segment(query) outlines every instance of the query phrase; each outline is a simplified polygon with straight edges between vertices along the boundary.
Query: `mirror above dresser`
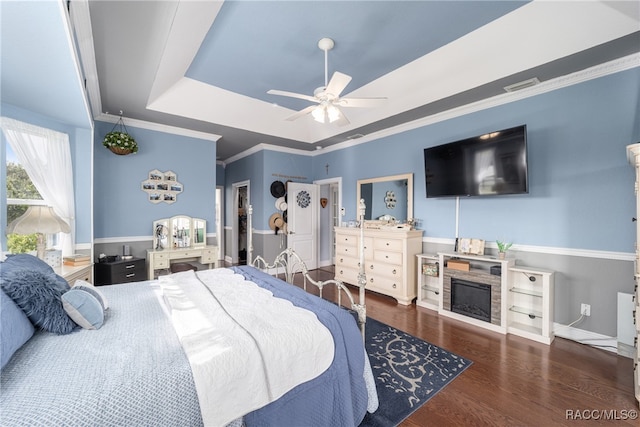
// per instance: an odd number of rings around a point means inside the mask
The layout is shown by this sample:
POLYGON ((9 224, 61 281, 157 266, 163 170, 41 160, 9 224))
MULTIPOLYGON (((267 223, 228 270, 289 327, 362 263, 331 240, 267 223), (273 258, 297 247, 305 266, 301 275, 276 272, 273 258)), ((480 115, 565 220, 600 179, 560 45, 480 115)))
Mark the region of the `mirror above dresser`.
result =
POLYGON ((365 216, 365 223, 381 221, 383 223, 403 224, 413 222, 413 174, 404 174, 357 180, 357 200, 364 199, 366 207, 365 216))

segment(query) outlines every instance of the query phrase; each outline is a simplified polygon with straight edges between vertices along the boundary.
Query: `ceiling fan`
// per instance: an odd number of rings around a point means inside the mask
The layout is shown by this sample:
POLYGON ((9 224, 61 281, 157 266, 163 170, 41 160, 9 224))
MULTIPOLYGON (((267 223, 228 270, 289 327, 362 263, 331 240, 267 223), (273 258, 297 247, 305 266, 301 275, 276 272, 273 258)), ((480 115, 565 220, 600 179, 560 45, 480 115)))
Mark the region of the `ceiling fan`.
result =
POLYGON ((341 98, 340 94, 352 79, 352 77, 336 71, 328 81, 328 51, 334 47, 334 41, 329 38, 322 38, 318 43, 318 47, 325 52, 325 85, 315 89, 313 96, 278 90, 268 90, 268 94, 291 97, 305 100, 319 104, 307 107, 287 117, 286 120, 292 121, 310 113, 317 122, 324 123, 335 123, 339 126, 343 126, 350 123, 340 108, 341 107, 356 107, 361 108, 374 107, 379 105, 387 99, 385 98, 341 98))

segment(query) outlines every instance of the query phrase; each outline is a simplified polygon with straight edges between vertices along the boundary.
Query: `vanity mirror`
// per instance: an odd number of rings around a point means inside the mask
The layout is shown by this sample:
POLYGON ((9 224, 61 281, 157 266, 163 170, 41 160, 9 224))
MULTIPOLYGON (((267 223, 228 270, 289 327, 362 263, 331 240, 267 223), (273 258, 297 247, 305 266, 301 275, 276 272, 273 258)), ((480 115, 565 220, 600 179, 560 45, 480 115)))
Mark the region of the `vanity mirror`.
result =
POLYGON ((191 218, 184 216, 177 216, 172 218, 172 225, 174 248, 186 248, 191 246, 191 218))
POLYGON ((153 222, 153 250, 158 251, 168 249, 183 249, 206 246, 206 220, 182 215, 160 219, 153 222))
POLYGON ((206 238, 206 221, 202 219, 193 218, 193 247, 202 246, 206 246, 205 236, 206 238))
POLYGON ((366 207, 365 220, 370 221, 377 220, 386 222, 395 220, 399 223, 406 223, 409 219, 413 219, 413 174, 403 174, 399 175, 357 180, 357 200, 364 199, 366 207))

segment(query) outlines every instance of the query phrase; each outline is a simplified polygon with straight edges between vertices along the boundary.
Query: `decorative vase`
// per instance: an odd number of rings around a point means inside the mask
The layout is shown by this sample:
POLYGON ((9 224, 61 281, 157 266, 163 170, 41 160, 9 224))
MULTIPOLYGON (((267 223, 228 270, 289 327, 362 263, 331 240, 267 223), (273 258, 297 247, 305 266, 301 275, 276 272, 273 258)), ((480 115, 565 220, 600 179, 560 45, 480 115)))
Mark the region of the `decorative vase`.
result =
POLYGON ((506 253, 504 252, 499 252, 498 254, 498 258, 502 260, 505 259, 506 253))
POLYGON ((132 153, 132 150, 118 147, 112 146, 111 147, 107 147, 115 154, 120 155, 127 155, 132 153))

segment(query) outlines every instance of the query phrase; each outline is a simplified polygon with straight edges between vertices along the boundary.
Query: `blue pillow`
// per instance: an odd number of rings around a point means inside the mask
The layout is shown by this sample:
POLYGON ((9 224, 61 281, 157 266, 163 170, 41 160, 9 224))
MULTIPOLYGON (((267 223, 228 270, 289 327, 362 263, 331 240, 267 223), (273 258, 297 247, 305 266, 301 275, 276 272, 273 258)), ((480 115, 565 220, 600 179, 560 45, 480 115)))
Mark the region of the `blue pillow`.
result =
POLYGON ((104 324, 104 310, 102 305, 98 299, 87 288, 83 289, 74 287, 62 295, 62 303, 65 311, 72 320, 84 329, 98 329, 104 324))
POLYGON ((107 310, 109 308, 109 304, 107 299, 105 295, 93 285, 91 283, 81 280, 77 280, 74 285, 72 289, 83 289, 90 293, 99 301, 102 306, 103 310, 107 310))
POLYGON ((12 356, 35 332, 34 327, 24 313, 4 291, 0 290, 0 350, 1 368, 4 368, 12 356))
MULTIPOLYGON (((5 280, 6 275, 18 270, 28 270, 37 271, 46 274, 55 274, 53 268, 47 263, 35 256, 27 254, 10 254, 4 262, 0 263, 0 279, 5 280)), ((68 290, 69 286, 65 279, 57 275, 56 274, 56 279, 62 287, 68 290)))
POLYGON ((3 276, 7 273, 16 269, 26 269, 38 271, 45 273, 53 273, 54 271, 51 266, 42 260, 35 256, 27 254, 10 254, 0 265, 0 272, 3 276))
POLYGON ((62 294, 67 291, 69 287, 65 280, 63 285, 55 273, 44 273, 36 270, 16 269, 7 273, 2 281, 2 288, 5 292, 27 316, 33 324, 47 331, 59 334, 68 334, 77 326, 68 316, 64 310, 61 300, 62 294))

